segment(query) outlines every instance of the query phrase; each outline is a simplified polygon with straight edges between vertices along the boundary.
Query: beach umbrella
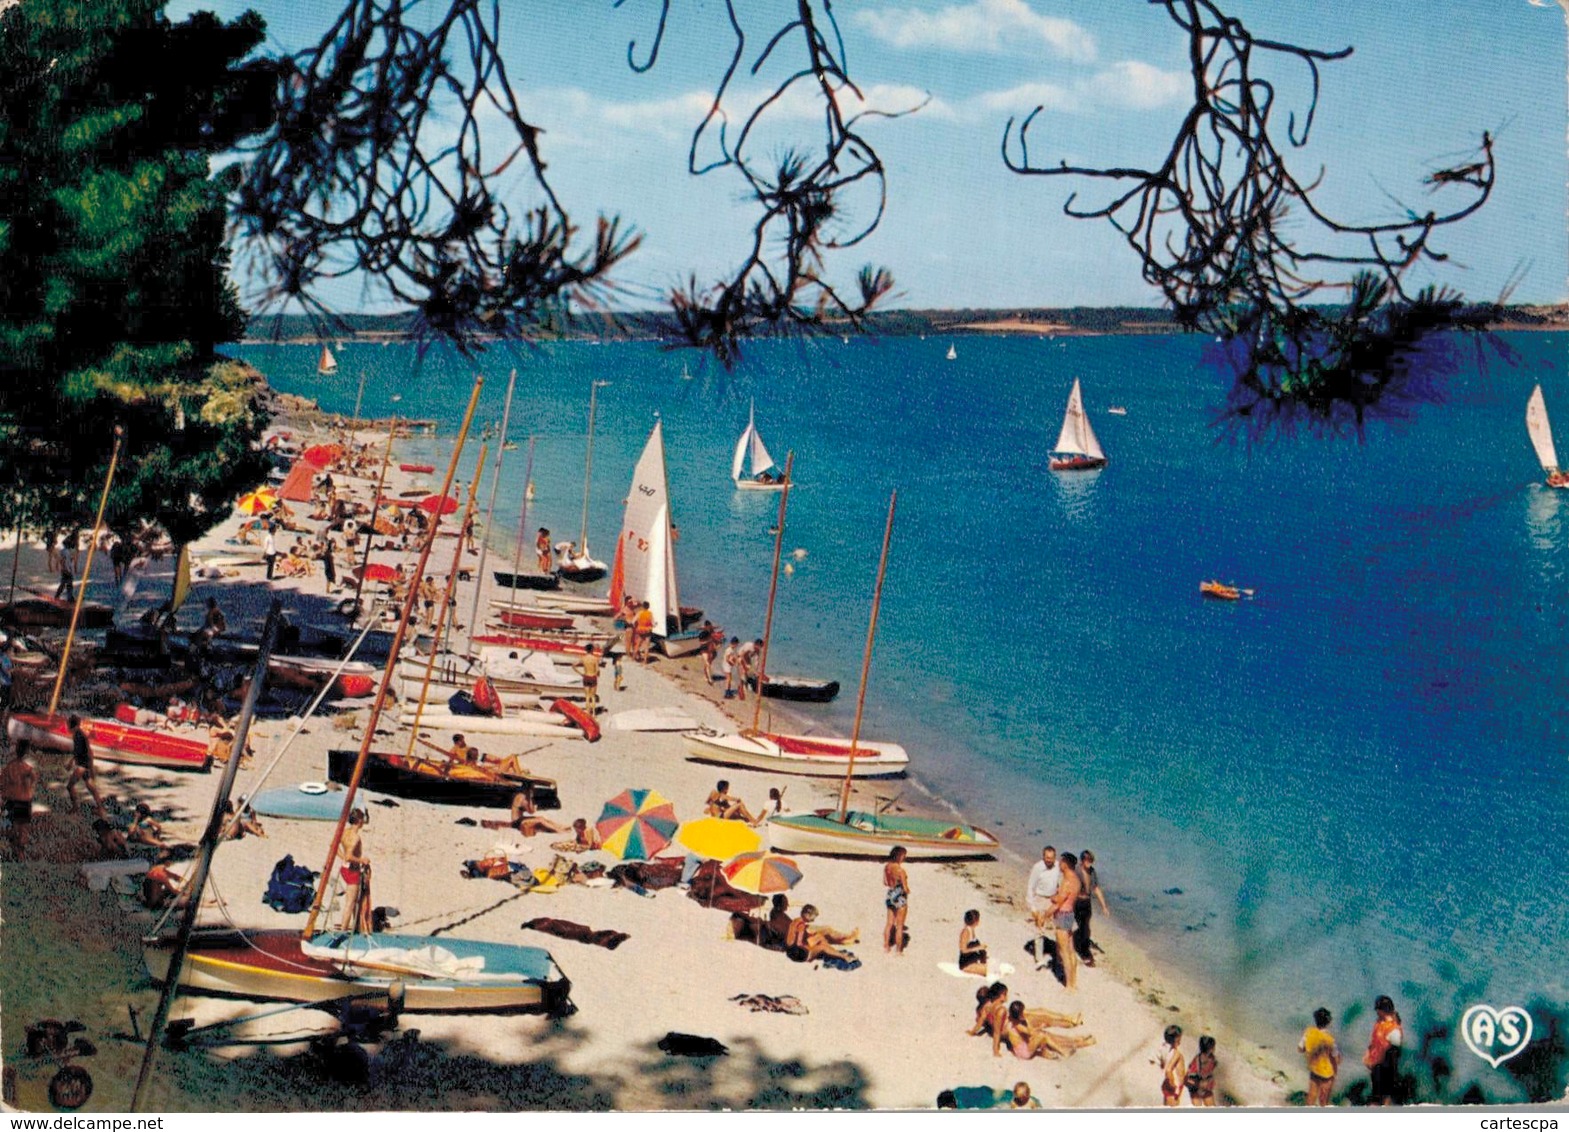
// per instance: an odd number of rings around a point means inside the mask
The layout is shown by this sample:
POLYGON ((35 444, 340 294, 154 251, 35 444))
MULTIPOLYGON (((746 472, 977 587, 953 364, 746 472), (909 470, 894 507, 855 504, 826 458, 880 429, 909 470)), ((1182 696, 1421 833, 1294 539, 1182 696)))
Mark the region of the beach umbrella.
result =
POLYGON ((724 860, 757 850, 761 844, 761 835, 745 822, 714 817, 703 817, 682 824, 676 834, 676 842, 696 856, 712 860, 724 860))
POLYGON ((344 453, 342 446, 334 444, 312 446, 304 450, 300 458, 308 464, 318 467, 326 467, 342 457, 344 453))
POLYGON ((241 497, 236 504, 237 508, 242 514, 253 516, 265 513, 276 507, 279 501, 277 494, 271 488, 262 488, 241 497))
POLYGON ((743 892, 758 895, 784 892, 794 887, 802 878, 803 874, 793 859, 761 850, 742 854, 726 862, 721 869, 722 874, 733 887, 743 892))
POLYGON ((673 804, 656 791, 648 789, 628 789, 606 802, 596 825, 604 849, 623 859, 648 859, 669 844, 680 824, 675 815, 673 804))
POLYGON ((358 567, 354 572, 357 576, 363 572, 363 580, 367 582, 391 582, 397 578, 397 570, 392 566, 380 563, 371 563, 364 567, 362 572, 358 567))
POLYGON ((447 515, 456 511, 459 507, 459 501, 449 496, 439 495, 430 495, 420 501, 418 505, 421 509, 433 514, 447 515))

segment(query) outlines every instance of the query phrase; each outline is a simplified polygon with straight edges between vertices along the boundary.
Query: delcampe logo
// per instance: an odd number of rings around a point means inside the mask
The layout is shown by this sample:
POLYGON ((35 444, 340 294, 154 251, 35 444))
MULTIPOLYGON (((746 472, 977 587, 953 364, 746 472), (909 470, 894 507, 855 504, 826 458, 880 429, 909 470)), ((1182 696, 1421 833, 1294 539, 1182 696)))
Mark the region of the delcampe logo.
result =
POLYGON ((1533 1027, 1531 1017, 1522 1007, 1510 1006, 1499 1010, 1487 1005, 1474 1005, 1465 1011, 1460 1026, 1463 1039, 1472 1052, 1495 1068, 1519 1054, 1530 1041, 1533 1027))

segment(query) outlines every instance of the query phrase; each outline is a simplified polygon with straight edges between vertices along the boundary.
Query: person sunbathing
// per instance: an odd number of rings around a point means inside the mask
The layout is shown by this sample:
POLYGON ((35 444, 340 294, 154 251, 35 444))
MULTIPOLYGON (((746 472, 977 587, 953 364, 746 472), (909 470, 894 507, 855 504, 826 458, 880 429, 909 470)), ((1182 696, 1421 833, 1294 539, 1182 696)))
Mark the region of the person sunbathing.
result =
MULTIPOLYGON (((1010 989, 999 981, 979 989, 976 993, 977 1004, 974 1026, 967 1032, 971 1037, 987 1033, 995 1034, 1006 1025, 1010 989)), ((1050 1027, 1061 1028, 1074 1028, 1082 1025, 1082 1014, 1072 1016, 1060 1014, 1044 1008, 1025 1009, 1024 1020, 1032 1027, 1042 1029, 1050 1027)))
POLYGON ((1039 1056, 1055 1059, 1068 1058, 1079 1049, 1096 1044, 1094 1035, 1077 1036, 1053 1033, 1050 1029, 1030 1025, 1026 1017, 1026 1010, 1022 1001, 1015 1000, 1008 1006, 1004 1023, 994 1035, 993 1056, 1000 1056, 1000 1048, 1005 1043, 1018 1059, 1027 1060, 1039 1056))
POLYGON ((740 820, 752 825, 758 824, 767 814, 754 817, 743 803, 729 794, 730 783, 726 780, 720 780, 705 802, 705 811, 707 815, 727 820, 740 820))
POLYGON ((132 844, 152 846, 161 848, 165 846, 162 827, 152 816, 150 808, 146 803, 137 803, 135 814, 126 836, 127 841, 132 844))
POLYGON ((825 926, 817 926, 818 908, 808 903, 802 909, 800 917, 793 921, 786 936, 786 954, 796 962, 809 962, 824 958, 833 958, 852 963, 857 958, 852 954, 835 945, 853 944, 859 941, 859 931, 844 932, 825 926))
POLYGON ((588 824, 586 819, 578 818, 572 822, 573 840, 551 843, 551 848, 563 852, 583 852, 601 848, 601 841, 597 828, 588 824))
POLYGON ((559 824, 538 815, 531 790, 525 789, 514 795, 511 805, 511 823, 523 837, 531 837, 541 832, 554 833, 567 832, 570 827, 559 824))
POLYGON ((145 907, 153 911, 159 911, 169 906, 180 893, 184 880, 181 875, 160 864, 154 864, 144 876, 142 888, 142 900, 145 907))
POLYGON ((111 859, 125 859, 128 855, 128 845, 126 836, 117 829, 105 818, 96 818, 92 824, 92 830, 98 839, 100 850, 111 859))

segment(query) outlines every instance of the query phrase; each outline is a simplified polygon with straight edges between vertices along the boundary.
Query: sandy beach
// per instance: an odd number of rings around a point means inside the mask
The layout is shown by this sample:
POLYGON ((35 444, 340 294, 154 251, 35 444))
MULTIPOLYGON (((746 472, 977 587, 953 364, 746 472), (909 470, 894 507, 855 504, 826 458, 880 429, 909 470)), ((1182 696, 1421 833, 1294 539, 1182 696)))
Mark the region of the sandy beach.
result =
MULTIPOLYGON (((503 881, 463 878, 461 864, 501 847, 533 868, 555 860, 549 833, 529 839, 476 824, 502 812, 397 799, 397 806, 373 804, 364 842, 375 865, 374 904, 396 907, 395 930, 545 946, 570 978, 576 1012, 566 1017, 405 1015, 400 1034, 376 1051, 368 1086, 334 1082, 306 1052, 305 1038, 332 1025, 326 1015, 301 1009, 241 1025, 215 1048, 161 1053, 152 1106, 160 1110, 381 1110, 929 1108, 944 1088, 1028 1082, 1045 1107, 1158 1106, 1160 1072, 1151 1062, 1165 1025, 1182 1025, 1190 1054, 1202 1032, 1219 1037, 1221 1103, 1279 1105, 1301 1085, 1283 1052, 1251 1048, 1193 993, 1119 932, 1114 914, 1094 921, 1105 956, 1071 995, 1027 956, 1022 894, 1030 860, 1012 851, 989 863, 911 864, 910 945, 903 957, 882 952, 883 889, 879 862, 804 857, 790 905, 817 904, 827 925, 862 931, 857 971, 790 962, 784 955, 728 938, 728 916, 670 888, 645 897, 625 889, 567 885, 552 893, 524 893, 503 881), (1082 1017, 1096 1044, 1063 1061, 993 1058, 989 1038, 967 1037, 980 979, 947 975, 967 908, 981 910, 980 933, 1016 999, 1082 1017), (520 929, 523 921, 548 916, 629 935, 615 951, 520 929), (656 1045, 671 1030, 714 1038, 729 1048, 726 1057, 670 1057, 656 1045), (754 994, 797 997, 806 1014, 750 1013, 733 999, 754 994)), ((126 1109, 142 1047, 120 1037, 151 1014, 158 994, 142 969, 136 941, 152 920, 132 899, 85 889, 77 865, 97 855, 87 809, 71 812, 63 791, 67 757, 43 754, 32 843, 25 860, 3 860, 3 1048, 24 1108, 48 1108, 41 1092, 53 1067, 19 1056, 23 1024, 40 1018, 79 1019, 98 1052, 80 1061, 96 1082, 87 1111, 126 1109)), ((682 820, 701 816, 703 800, 720 777, 755 811, 773 787, 785 787, 789 810, 834 804, 839 783, 712 767, 686 760, 679 735, 606 728, 602 741, 484 736, 472 740, 489 755, 520 754, 530 770, 559 782, 562 820, 597 817, 603 802, 628 787, 653 787, 672 800, 682 820)), ((286 854, 319 870, 331 824, 264 818, 267 834, 220 847, 202 922, 303 928, 304 916, 274 912, 260 902, 272 865, 286 854)), ((237 793, 324 779, 327 750, 358 745, 371 700, 341 700, 307 723, 265 785, 254 778, 294 729, 294 720, 259 720, 251 732, 255 756, 238 777, 237 793)), ((197 581, 179 621, 194 629, 208 597, 217 597, 234 632, 255 632, 274 593, 300 622, 328 623, 333 603, 320 576, 266 583, 261 565, 229 567, 221 579, 197 581)), ((605 721, 628 709, 680 706, 704 725, 731 731, 752 705, 723 701, 694 658, 626 666, 626 691, 604 691, 605 721)), ((153 806, 171 842, 198 839, 218 776, 100 765, 101 783, 125 814, 140 800, 153 806)), ((128 604, 111 583, 109 561, 96 560, 88 596, 137 612, 167 596, 173 560, 154 563, 128 604)), ((858 784, 857 802, 896 798, 895 809, 941 814, 942 803, 899 781, 858 784)), ((257 1004, 187 995, 173 1013, 201 1024, 263 1012, 257 1004)), ((229 543, 238 515, 194 546, 198 558, 254 553, 229 543)), ((20 581, 48 585, 42 547, 22 546, 20 581)), ((490 578, 477 576, 456 594, 465 621, 478 583, 482 610, 491 597, 490 578)), ((389 710, 377 746, 403 750, 410 741, 389 710)), ((429 571, 446 575, 454 543, 438 539, 429 571)), ((394 449, 391 493, 408 488, 394 449)), ((375 482, 339 477, 367 501, 375 482)), ((378 448, 385 438, 365 431, 357 438, 378 448)), ((602 851, 579 858, 616 862, 602 851)), ((710 610, 717 621, 740 611, 710 610)))

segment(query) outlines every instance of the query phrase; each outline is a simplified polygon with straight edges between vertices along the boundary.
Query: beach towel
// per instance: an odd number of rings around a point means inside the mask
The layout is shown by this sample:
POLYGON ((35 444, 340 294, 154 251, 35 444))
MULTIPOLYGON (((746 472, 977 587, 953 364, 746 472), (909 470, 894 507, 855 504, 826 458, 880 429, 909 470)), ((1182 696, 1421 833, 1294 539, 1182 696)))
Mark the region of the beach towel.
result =
POLYGON ((544 917, 532 919, 520 925, 523 930, 534 930, 561 938, 614 950, 631 937, 627 933, 605 929, 597 930, 574 922, 544 917))
POLYGON ((858 969, 863 965, 859 959, 844 960, 833 956, 827 956, 822 959, 822 964, 825 968, 843 971, 853 971, 858 969))
POLYGON ((731 1001, 752 1012, 784 1013, 794 1015, 804 1015, 809 1013, 808 1008, 795 996, 774 996, 758 993, 754 994, 739 994, 731 997, 731 1001))
POLYGON ((1012 964, 1005 963, 989 964, 985 972, 977 974, 962 970, 956 962, 940 962, 936 965, 939 970, 948 975, 960 978, 990 981, 1013 974, 1016 970, 1012 964))
POLYGON ((703 905, 724 911, 748 913, 764 905, 766 901, 764 897, 745 893, 733 887, 722 875, 720 863, 716 861, 705 861, 697 869, 693 875, 688 892, 689 897, 703 905))
POLYGON ((608 876, 622 887, 656 890, 678 885, 684 861, 679 859, 636 862, 626 862, 611 869, 608 876))

